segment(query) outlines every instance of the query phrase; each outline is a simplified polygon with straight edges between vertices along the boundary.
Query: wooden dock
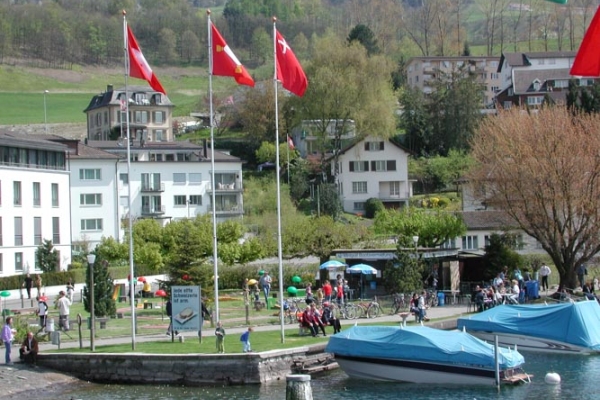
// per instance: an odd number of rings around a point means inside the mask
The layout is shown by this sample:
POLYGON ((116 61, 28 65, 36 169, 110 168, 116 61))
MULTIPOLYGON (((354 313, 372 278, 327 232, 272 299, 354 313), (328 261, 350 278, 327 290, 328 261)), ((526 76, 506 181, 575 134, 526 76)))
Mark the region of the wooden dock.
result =
POLYGON ((318 354, 294 357, 292 370, 293 369, 295 373, 310 374, 328 371, 339 367, 332 354, 322 353, 318 354))

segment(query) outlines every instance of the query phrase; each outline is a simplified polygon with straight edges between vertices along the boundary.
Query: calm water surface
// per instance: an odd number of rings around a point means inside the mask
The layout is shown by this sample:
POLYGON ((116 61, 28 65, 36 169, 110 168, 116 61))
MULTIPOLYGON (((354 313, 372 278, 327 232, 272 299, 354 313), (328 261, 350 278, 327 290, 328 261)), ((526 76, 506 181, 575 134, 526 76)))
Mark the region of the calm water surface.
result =
MULTIPOLYGON (((429 400, 444 400, 465 399, 474 400, 497 399, 533 399, 537 400, 590 399, 600 399, 600 356, 573 356, 543 355, 531 353, 523 353, 526 360, 525 370, 535 375, 531 384, 508 387, 502 387, 499 394, 494 387, 445 387, 433 385, 425 385, 390 383, 378 383, 350 379, 340 370, 313 377, 312 384, 313 396, 315 400, 390 400, 394 399, 429 400), (547 372, 558 372, 563 380, 559 385, 548 385, 543 380, 547 372)), ((107 385, 85 384, 57 393, 49 393, 43 399, 54 398, 92 400, 116 400, 133 399, 148 400, 171 399, 245 399, 278 400, 285 399, 285 381, 271 384, 256 386, 226 387, 183 387, 142 385, 107 385)))

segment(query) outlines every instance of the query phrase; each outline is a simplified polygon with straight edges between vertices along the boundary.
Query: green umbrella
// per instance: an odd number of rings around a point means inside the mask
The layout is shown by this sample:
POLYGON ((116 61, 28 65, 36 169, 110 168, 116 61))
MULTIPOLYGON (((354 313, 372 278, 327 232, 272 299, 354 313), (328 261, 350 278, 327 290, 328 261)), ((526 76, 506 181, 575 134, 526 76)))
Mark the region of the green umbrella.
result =
POLYGON ((292 280, 292 283, 298 284, 302 282, 302 278, 301 277, 296 275, 297 276, 293 276, 291 280, 292 280))
POLYGON ((0 296, 3 297, 9 297, 11 295, 10 292, 6 291, 2 291, 1 293, 0 291, 0 296))

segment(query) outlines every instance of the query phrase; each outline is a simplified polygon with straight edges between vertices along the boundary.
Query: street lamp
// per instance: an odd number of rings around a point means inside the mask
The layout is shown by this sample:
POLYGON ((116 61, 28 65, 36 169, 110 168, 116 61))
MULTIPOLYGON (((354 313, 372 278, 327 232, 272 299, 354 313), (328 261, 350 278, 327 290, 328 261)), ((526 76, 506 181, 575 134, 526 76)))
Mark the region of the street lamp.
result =
POLYGON ((90 270, 90 288, 89 292, 90 296, 90 315, 91 313, 90 320, 91 323, 90 328, 90 341, 91 351, 94 352, 95 350, 94 337, 95 339, 95 322, 94 299, 94 263, 96 258, 96 254, 88 254, 87 259, 90 270))
POLYGON ((47 118, 47 113, 46 100, 46 96, 49 92, 48 90, 44 90, 44 118, 45 132, 48 133, 47 118))
POLYGON ((413 236, 412 238, 415 248, 415 262, 418 258, 418 250, 417 244, 418 246, 419 236, 417 235, 413 236))

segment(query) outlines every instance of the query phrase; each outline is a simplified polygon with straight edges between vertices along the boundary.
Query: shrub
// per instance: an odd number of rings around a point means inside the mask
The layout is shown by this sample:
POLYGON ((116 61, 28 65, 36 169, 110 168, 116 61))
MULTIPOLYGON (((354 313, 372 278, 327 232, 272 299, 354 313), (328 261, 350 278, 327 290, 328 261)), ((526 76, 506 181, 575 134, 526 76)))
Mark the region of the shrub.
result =
POLYGON ((370 198, 366 201, 365 206, 365 217, 370 219, 374 218, 376 213, 384 209, 384 206, 380 199, 374 198, 370 198))

